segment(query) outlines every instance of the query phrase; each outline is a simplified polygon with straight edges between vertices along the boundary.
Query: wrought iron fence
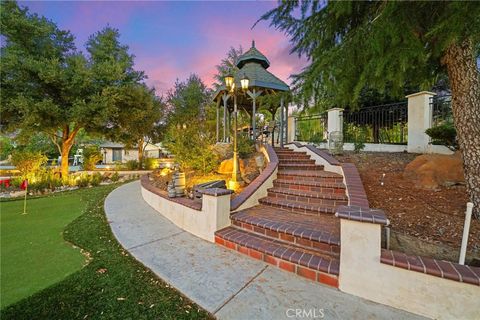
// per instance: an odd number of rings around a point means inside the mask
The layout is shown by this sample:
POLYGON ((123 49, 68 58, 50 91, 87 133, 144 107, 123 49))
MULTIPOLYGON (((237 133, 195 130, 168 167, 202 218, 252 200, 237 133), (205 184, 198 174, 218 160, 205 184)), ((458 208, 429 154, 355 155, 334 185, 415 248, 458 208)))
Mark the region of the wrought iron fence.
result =
POLYGON ((384 143, 387 144, 407 144, 408 134, 408 114, 407 101, 397 103, 374 106, 363 108, 357 111, 352 111, 348 109, 344 110, 343 115, 343 126, 344 142, 384 143))
POLYGON ((321 114, 318 114, 306 116, 298 117, 295 118, 295 141, 301 141, 317 143, 327 141, 327 116, 326 112, 321 114))
POLYGON ((435 96, 430 98, 430 105, 432 109, 432 127, 438 126, 444 124, 453 124, 453 117, 451 105, 451 95, 441 95, 439 96, 435 96))

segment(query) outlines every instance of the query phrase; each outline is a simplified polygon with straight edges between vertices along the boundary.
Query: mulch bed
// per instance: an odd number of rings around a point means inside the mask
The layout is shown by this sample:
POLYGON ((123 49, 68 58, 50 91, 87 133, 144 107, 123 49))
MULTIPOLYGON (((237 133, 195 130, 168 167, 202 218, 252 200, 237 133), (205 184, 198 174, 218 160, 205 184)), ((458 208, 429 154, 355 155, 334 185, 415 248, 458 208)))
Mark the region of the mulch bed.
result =
MULTIPOLYGON (((441 187, 439 191, 424 190, 420 189, 412 182, 403 178, 403 173, 405 166, 418 155, 403 153, 371 153, 363 152, 358 154, 348 153, 336 157, 342 162, 350 162, 356 165, 360 173, 368 198, 371 208, 383 208, 391 222, 392 231, 400 232, 427 242, 447 245, 456 251, 460 246, 462 237, 467 198, 465 185, 457 185, 450 187, 441 187)), ((480 251, 480 221, 472 218, 468 249, 474 251, 480 251)))

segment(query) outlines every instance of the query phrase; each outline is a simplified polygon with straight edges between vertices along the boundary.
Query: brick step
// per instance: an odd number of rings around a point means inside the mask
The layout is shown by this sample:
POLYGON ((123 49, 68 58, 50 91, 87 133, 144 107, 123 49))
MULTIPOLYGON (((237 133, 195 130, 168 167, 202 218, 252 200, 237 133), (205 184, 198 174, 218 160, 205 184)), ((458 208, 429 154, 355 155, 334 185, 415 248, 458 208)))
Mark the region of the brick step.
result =
POLYGON ((322 165, 309 164, 297 163, 286 163, 280 162, 279 165, 279 170, 299 170, 316 171, 320 171, 324 170, 324 166, 322 165))
POLYGON ((275 147, 273 148, 276 152, 280 152, 278 151, 283 152, 281 151, 290 152, 295 152, 292 149, 288 148, 275 147))
POLYGON ((317 180, 306 180, 276 179, 273 183, 274 187, 287 188, 293 190, 299 190, 316 192, 323 193, 333 193, 345 195, 345 186, 343 183, 339 183, 325 182, 317 180))
POLYGON ((265 198, 259 199, 259 203, 265 205, 283 209, 293 212, 311 214, 335 214, 335 206, 331 205, 319 204, 315 204, 300 202, 289 200, 271 197, 269 196, 265 198))
POLYGON ((332 206, 347 205, 349 200, 345 194, 325 193, 307 191, 284 188, 275 187, 267 190, 268 192, 268 197, 271 197, 279 199, 284 199, 293 201, 306 203, 313 204, 320 204, 332 206))
POLYGON ((286 163, 299 164, 315 164, 315 160, 307 158, 303 159, 304 158, 285 158, 287 159, 283 159, 279 160, 279 163, 282 164, 286 163))
POLYGON ((296 274, 311 280, 320 282, 338 288, 339 260, 333 257, 327 255, 315 254, 293 245, 287 245, 279 241, 270 239, 253 233, 237 229, 233 227, 228 227, 215 232, 215 243, 237 251, 241 253, 274 265, 282 269, 296 274))
POLYGON ((301 180, 281 179, 277 179, 273 181, 273 186, 276 187, 308 191, 312 191, 324 193, 336 193, 345 194, 345 184, 341 183, 326 182, 318 180, 301 180))
POLYGON ((311 157, 305 152, 276 152, 277 156, 282 157, 291 157, 295 156, 306 157, 311 157))
POLYGON ((312 217, 303 215, 303 216, 280 209, 259 205, 236 213, 231 216, 232 224, 238 228, 277 240, 296 245, 305 249, 328 254, 338 257, 340 252, 339 225, 335 217, 325 215, 312 217))
POLYGON ((302 181, 318 181, 336 183, 343 183, 343 178, 341 175, 334 173, 322 170, 318 171, 314 170, 287 170, 278 168, 277 177, 279 179, 302 181))

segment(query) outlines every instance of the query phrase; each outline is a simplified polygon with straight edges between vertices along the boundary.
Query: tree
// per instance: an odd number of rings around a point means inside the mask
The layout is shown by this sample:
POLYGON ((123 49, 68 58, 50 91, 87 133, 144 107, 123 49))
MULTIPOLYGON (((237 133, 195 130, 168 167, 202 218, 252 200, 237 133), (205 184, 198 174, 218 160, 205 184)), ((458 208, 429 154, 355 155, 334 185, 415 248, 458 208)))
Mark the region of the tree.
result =
POLYGON ((113 114, 109 122, 114 125, 109 127, 105 132, 105 136, 115 141, 120 141, 129 146, 137 145, 138 153, 138 164, 140 169, 142 165, 144 150, 147 143, 154 143, 160 140, 159 135, 163 128, 162 122, 160 122, 164 105, 160 98, 155 96, 155 92, 144 85, 136 84, 118 88, 113 96, 115 100, 114 103, 120 112, 113 114))
POLYGON ((315 96, 319 92, 328 92, 331 102, 341 106, 358 105, 360 94, 365 87, 384 93, 388 88, 390 96, 401 96, 406 82, 427 91, 443 74, 447 73, 452 94, 452 109, 460 147, 463 157, 467 188, 476 213, 480 212, 480 75, 476 61, 480 51, 480 4, 475 2, 357 2, 284 1, 260 18, 270 20, 272 25, 290 35, 294 52, 308 57, 310 64, 299 74, 295 76, 295 85, 306 96, 315 96))
POLYGON ((40 132, 47 134, 58 149, 62 158, 61 171, 63 177, 68 176, 68 157, 76 136, 83 127, 88 132, 102 131, 108 124, 109 115, 119 112, 109 96, 115 92, 114 88, 130 83, 136 83, 144 78, 143 73, 133 70, 133 56, 128 54, 128 47, 119 44, 119 31, 108 27, 90 37, 86 46, 88 57, 76 50, 73 35, 68 31, 61 30, 52 22, 35 14, 30 14, 27 8, 21 8, 14 2, 1 2, 1 35, 5 37, 5 44, 1 49, 2 70, 0 76, 0 84, 2 92, 1 109, 1 120, 2 130, 19 131, 20 135, 30 137, 40 132))
POLYGON ((167 98, 166 100, 168 108, 168 125, 188 124, 191 121, 197 121, 200 119, 204 120, 206 113, 205 109, 207 104, 211 101, 211 93, 200 78, 196 74, 192 74, 185 82, 176 81, 174 88, 167 93, 167 98))
POLYGON ((216 65, 217 72, 214 76, 216 83, 214 84, 215 88, 219 88, 220 86, 224 85, 224 77, 231 72, 234 76, 238 72, 239 68, 235 65, 241 55, 244 53, 242 46, 237 47, 239 48, 230 47, 229 51, 227 52, 226 57, 221 60, 220 64, 216 65))

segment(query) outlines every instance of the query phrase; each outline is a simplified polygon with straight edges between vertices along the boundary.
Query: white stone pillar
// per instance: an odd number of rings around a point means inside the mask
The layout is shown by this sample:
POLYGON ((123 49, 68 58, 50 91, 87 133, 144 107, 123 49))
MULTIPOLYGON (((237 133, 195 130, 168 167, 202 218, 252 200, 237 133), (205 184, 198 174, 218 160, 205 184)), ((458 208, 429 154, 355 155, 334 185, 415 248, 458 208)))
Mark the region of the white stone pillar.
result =
POLYGON ((432 97, 436 95, 435 93, 424 91, 405 96, 408 100, 408 140, 407 151, 411 153, 424 153, 428 148, 430 141, 430 137, 424 132, 432 126, 432 115, 433 111, 430 103, 432 97))
POLYGON ((208 225, 202 226, 197 226, 200 228, 205 228, 207 235, 209 241, 214 242, 215 240, 215 232, 228 226, 231 224, 230 215, 230 204, 232 191, 227 189, 213 188, 210 189, 202 190, 202 212, 206 214, 207 218, 205 222, 208 225))
POLYGON ((339 108, 333 108, 328 110, 328 115, 327 128, 328 136, 330 136, 330 133, 337 131, 342 132, 343 135, 343 110, 345 109, 339 108))
POLYGON ((289 143, 295 141, 296 137, 295 134, 296 130, 296 126, 295 117, 291 116, 289 116, 288 119, 287 123, 288 123, 287 139, 287 143, 289 143))

